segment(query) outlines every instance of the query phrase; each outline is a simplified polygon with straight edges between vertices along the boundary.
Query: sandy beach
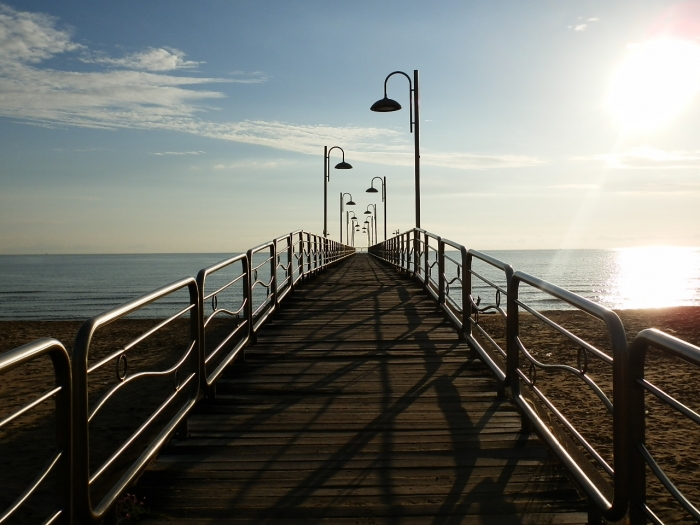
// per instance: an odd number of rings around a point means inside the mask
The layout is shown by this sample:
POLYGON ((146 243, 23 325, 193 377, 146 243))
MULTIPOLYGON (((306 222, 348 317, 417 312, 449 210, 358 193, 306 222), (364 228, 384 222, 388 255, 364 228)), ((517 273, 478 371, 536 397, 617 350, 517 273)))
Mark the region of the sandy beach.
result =
MULTIPOLYGON (((696 473, 700 463, 700 453, 696 444, 700 441, 700 431, 693 425, 657 403, 649 403, 647 444, 675 483, 696 502, 700 501, 700 489, 696 482, 696 473)), ((48 406, 24 418, 7 431, 0 433, 0 469, 3 473, 0 483, 0 508, 4 508, 46 460, 52 441, 50 410, 48 406)), ((539 372, 536 385, 555 401, 608 461, 611 457, 611 417, 597 398, 579 381, 566 374, 539 372)), ((630 341, 641 329, 652 327, 657 328, 694 344, 700 345, 700 307, 677 307, 675 308, 619 311, 630 341)), ((691 408, 700 409, 700 373, 683 363, 676 362, 652 352, 648 359, 647 377, 658 386, 676 395, 691 408)), ((0 353, 43 337, 54 337, 63 342, 70 352, 80 321, 9 321, 0 323, 0 353)), ((47 360, 6 375, 0 383, 0 419, 38 392, 48 388, 51 380, 50 364, 47 360)), ((566 363, 576 367, 577 357, 570 345, 548 328, 532 319, 523 318, 520 337, 530 351, 545 362, 566 363)), ((588 316, 566 311, 549 312, 550 317, 607 353, 609 344, 600 323, 588 316)), ((113 441, 125 436, 132 430, 135 417, 133 401, 144 394, 135 392, 131 397, 125 395, 118 417, 111 419, 104 429, 113 441)), ((105 332, 95 348, 108 351, 154 322, 142 320, 115 325, 105 332)), ((653 480, 650 500, 663 518, 677 523, 682 516, 669 496, 653 480)), ((591 359, 588 364, 589 375, 612 397, 609 365, 591 359)), ((480 322, 502 341, 504 323, 496 316, 482 316, 480 322)), ((163 366, 174 359, 179 350, 167 356, 153 354, 141 357, 141 365, 152 366, 159 361, 163 366)), ((161 343, 160 348, 178 348, 184 333, 171 333, 161 343)), ((114 445, 105 440, 104 451, 96 451, 96 457, 104 456, 114 445)), ((110 368, 102 383, 110 383, 107 379, 114 371, 110 368)), ((139 360, 133 359, 129 366, 138 366, 139 360)), ((93 395, 100 394, 98 385, 93 395)))

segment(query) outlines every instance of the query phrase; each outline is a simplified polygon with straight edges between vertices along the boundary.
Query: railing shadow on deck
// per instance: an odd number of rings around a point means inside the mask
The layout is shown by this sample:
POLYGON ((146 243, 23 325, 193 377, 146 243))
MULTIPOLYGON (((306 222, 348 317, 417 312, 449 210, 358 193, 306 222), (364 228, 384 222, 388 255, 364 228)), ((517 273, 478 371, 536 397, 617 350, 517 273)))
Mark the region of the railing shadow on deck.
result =
MULTIPOLYGON (((453 446, 454 482, 437 515, 431 518, 431 523, 451 523, 471 507, 482 503, 482 486, 505 485, 515 471, 516 461, 508 460, 496 479, 486 478, 474 483, 475 487, 465 496, 465 489, 472 479, 476 451, 473 443, 465 443, 464 429, 483 430, 502 401, 485 408, 481 417, 476 421, 463 408, 458 387, 453 383, 472 363, 474 358, 467 359, 452 375, 446 376, 440 369, 444 356, 449 356, 459 345, 458 340, 439 350, 426 332, 411 330, 395 335, 388 341, 376 319, 391 314, 378 303, 379 292, 368 289, 351 299, 355 303, 374 305, 362 317, 338 330, 330 330, 320 342, 325 351, 319 355, 318 362, 325 357, 337 359, 340 342, 355 329, 371 320, 375 321, 374 341, 382 341, 366 352, 354 350, 352 361, 339 364, 337 369, 310 383, 306 383, 304 373, 298 374, 276 388, 287 393, 284 399, 247 420, 243 428, 238 427, 237 432, 253 434, 274 418, 304 401, 292 396, 302 381, 304 393, 325 392, 326 400, 314 413, 305 413, 306 425, 287 439, 287 445, 275 450, 244 487, 226 500, 225 508, 239 508, 267 470, 289 454, 310 428, 330 411, 340 391, 335 395, 327 393, 328 388, 342 384, 342 380, 369 365, 379 371, 380 413, 367 424, 352 432, 352 436, 318 468, 286 490, 285 494, 256 516, 260 521, 283 516, 294 517, 299 508, 308 509, 303 519, 310 524, 326 517, 327 509, 311 509, 303 504, 311 499, 316 491, 346 469, 352 460, 362 456, 371 441, 379 439, 382 453, 376 461, 390 465, 395 454, 395 424, 397 419, 412 408, 421 395, 433 389, 436 394, 438 407, 447 423, 453 446), (390 353, 410 339, 422 352, 425 372, 400 397, 396 398, 387 363, 390 353)), ((397 518, 407 512, 398 503, 391 490, 392 480, 386 478, 381 485, 381 496, 385 511, 397 518)), ((407 302, 411 297, 406 287, 398 287, 398 292, 403 304, 400 311, 409 319, 420 314, 407 302)), ((502 493, 502 499, 490 503, 506 513, 511 503, 502 493)), ((301 349, 285 348, 285 356, 291 358, 301 349)), ((305 341, 303 351, 313 350, 313 342, 305 341)), ((528 437, 521 436, 515 446, 524 446, 528 437)), ((344 316, 346 312, 342 305, 338 305, 339 316, 344 316)), ((489 457, 489 452, 480 450, 480 457, 489 457)), ((381 475, 389 475, 387 469, 379 469, 381 475)), ((537 479, 539 471, 531 476, 537 479)), ((382 276, 376 275, 379 284, 382 276)))
MULTIPOLYGON (((663 428, 655 434, 644 433, 650 405, 656 399, 669 406, 690 423, 688 439, 697 434, 700 412, 644 379, 644 356, 650 347, 675 356, 693 368, 700 365, 700 348, 659 332, 642 331, 630 345, 621 321, 613 311, 545 281, 515 270, 509 264, 421 229, 413 229, 370 247, 370 254, 418 280, 479 357, 492 371, 505 395, 506 388, 522 413, 524 428, 533 428, 551 448, 589 499, 590 522, 617 521, 627 516, 631 524, 674 522, 685 520, 700 521, 700 511, 672 479, 673 465, 666 471, 645 446, 652 440, 662 456, 666 454, 663 428), (566 305, 572 312, 541 312, 519 297, 525 288, 532 289, 566 305), (663 491, 678 502, 678 507, 659 504, 663 491), (492 291, 493 299, 482 303, 475 290, 492 291), (608 414, 602 421, 598 415, 601 411, 608 414), (655 514, 654 504, 663 512, 655 514), (655 484, 646 483, 650 476, 655 484)), ((686 483, 685 489, 700 501, 697 487, 686 483)), ((670 384, 668 388, 682 395, 683 386, 670 384)))
MULTIPOLYGON (((88 320, 79 329, 71 359, 58 340, 40 340, 0 355, 0 376, 7 381, 12 373, 36 374, 34 364, 47 354, 52 359, 56 384, 31 400, 4 398, 0 410, 0 444, 8 451, 19 449, 16 441, 38 431, 43 437, 55 425, 54 456, 27 488, 11 485, 1 494, 6 508, 0 515, 0 524, 16 519, 40 519, 25 510, 29 501, 36 512, 44 512, 44 524, 59 523, 115 521, 116 503, 173 434, 187 435, 187 416, 203 394, 215 398, 215 384, 224 369, 254 340, 259 329, 295 287, 353 254, 355 249, 311 233, 295 231, 200 271, 197 278, 182 279, 88 320), (158 303, 171 311, 168 318, 149 318, 148 310, 158 303), (57 407, 53 416, 46 405, 53 400, 57 407), (29 499, 37 493, 49 502, 29 499), (146 390, 133 391, 137 384, 146 390)), ((44 378, 48 372, 40 371, 36 377, 44 378)))

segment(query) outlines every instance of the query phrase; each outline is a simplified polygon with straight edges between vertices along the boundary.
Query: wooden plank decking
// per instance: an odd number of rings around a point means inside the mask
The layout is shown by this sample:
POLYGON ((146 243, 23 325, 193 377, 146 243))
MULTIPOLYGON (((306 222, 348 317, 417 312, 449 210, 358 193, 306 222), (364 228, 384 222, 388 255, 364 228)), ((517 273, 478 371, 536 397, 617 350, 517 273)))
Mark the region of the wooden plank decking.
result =
POLYGON ((585 504, 537 438, 519 433, 520 419, 510 403, 496 396, 496 385, 487 369, 475 358, 418 285, 367 255, 360 254, 299 288, 260 333, 258 344, 248 349, 246 362, 233 365, 217 386, 217 399, 202 401, 189 421, 189 439, 172 443, 142 477, 137 488, 155 517, 146 522, 187 523, 499 523, 586 523, 585 504))

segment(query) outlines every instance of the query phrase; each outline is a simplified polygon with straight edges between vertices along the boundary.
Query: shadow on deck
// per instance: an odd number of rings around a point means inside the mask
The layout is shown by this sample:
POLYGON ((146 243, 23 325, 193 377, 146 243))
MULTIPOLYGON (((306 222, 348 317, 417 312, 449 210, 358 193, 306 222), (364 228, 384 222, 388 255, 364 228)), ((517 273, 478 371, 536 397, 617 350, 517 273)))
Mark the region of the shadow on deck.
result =
POLYGON ((363 253, 299 288, 260 332, 257 345, 248 349, 246 362, 232 365, 217 385, 217 398, 203 400, 189 419, 189 436, 185 441, 173 441, 141 479, 135 490, 145 498, 152 517, 146 522, 189 523, 499 523, 586 523, 586 503, 551 459, 546 447, 534 436, 520 433, 520 418, 508 400, 497 397, 497 384, 418 285, 363 253))

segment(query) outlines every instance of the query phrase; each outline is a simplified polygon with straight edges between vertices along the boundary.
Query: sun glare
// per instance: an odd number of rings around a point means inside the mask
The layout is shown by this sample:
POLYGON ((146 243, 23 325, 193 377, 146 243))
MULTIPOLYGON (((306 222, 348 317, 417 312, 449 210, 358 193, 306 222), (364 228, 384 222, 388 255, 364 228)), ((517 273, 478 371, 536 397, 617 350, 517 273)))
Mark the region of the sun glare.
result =
POLYGON ((615 298, 614 308, 656 308, 680 305, 697 305, 700 300, 697 292, 700 278, 700 250, 696 248, 674 247, 648 247, 620 249, 616 252, 615 263, 616 268, 611 280, 607 287, 611 297, 615 298))
POLYGON ((622 128, 629 132, 641 131, 646 132, 658 129, 689 106, 700 87, 700 46, 691 41, 670 39, 658 39, 630 47, 629 54, 614 75, 609 100, 609 106, 622 128))

